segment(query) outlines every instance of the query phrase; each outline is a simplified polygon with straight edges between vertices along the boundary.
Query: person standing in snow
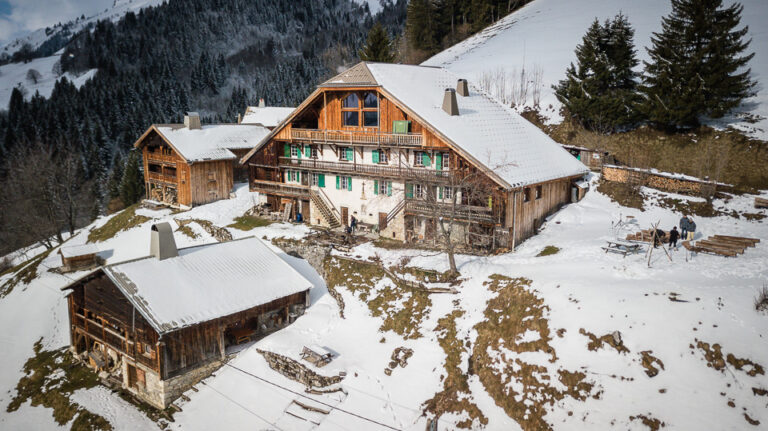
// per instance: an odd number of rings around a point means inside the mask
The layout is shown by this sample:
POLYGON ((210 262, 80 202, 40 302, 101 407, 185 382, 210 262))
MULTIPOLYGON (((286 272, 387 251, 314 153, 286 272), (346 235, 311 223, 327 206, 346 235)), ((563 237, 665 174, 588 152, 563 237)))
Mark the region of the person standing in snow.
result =
POLYGON ((688 222, 687 229, 688 240, 693 240, 695 235, 696 229, 696 224, 690 216, 687 219, 688 222))
POLYGON ((356 230, 357 224, 357 220, 355 216, 353 214, 351 217, 350 229, 351 227, 351 232, 354 234, 356 230))
POLYGON ((671 249, 674 247, 675 250, 677 250, 677 242, 680 234, 679 233, 676 226, 672 228, 672 229, 669 233, 669 249, 671 249))
POLYGON ((687 239, 688 223, 688 219, 686 215, 683 215, 679 221, 680 233, 682 239, 685 240, 687 239))

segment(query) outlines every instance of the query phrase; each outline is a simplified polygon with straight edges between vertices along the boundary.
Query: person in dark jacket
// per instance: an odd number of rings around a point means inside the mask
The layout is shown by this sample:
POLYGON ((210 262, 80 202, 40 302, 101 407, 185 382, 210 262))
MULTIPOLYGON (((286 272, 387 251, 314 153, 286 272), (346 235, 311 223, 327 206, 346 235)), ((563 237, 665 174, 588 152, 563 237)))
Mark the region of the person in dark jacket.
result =
POLYGON ((666 233, 662 230, 657 228, 654 232, 653 239, 653 244, 654 248, 658 248, 658 245, 663 244, 662 239, 665 234, 666 233))
POLYGON ((680 230, 680 234, 682 239, 685 240, 687 239, 688 223, 688 217, 684 215, 682 216, 679 223, 680 230))
POLYGON ((688 240, 693 240, 695 235, 696 229, 696 224, 690 216, 686 219, 688 220, 687 231, 688 236, 688 240))
POLYGON ((353 234, 354 233, 355 233, 357 226, 358 223, 356 218, 353 214, 353 216, 351 216, 351 221, 350 226, 353 234))
POLYGON ((677 243, 679 236, 679 231, 678 231, 676 226, 672 228, 672 229, 669 233, 669 249, 671 249, 674 247, 675 251, 677 248, 677 243))

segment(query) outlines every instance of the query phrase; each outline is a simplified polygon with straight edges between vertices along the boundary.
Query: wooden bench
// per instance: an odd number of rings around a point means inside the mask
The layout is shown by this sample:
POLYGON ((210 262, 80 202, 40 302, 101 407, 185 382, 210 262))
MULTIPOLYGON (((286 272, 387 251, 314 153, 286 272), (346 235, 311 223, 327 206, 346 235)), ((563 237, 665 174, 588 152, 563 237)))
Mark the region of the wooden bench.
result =
POLYGON ((234 329, 230 331, 235 340, 235 344, 240 344, 251 341, 251 337, 254 331, 248 328, 241 328, 237 329, 234 329))
POLYGON ((301 358, 314 365, 318 367, 322 367, 328 364, 333 359, 333 353, 324 348, 316 345, 310 347, 304 346, 301 354, 301 358))

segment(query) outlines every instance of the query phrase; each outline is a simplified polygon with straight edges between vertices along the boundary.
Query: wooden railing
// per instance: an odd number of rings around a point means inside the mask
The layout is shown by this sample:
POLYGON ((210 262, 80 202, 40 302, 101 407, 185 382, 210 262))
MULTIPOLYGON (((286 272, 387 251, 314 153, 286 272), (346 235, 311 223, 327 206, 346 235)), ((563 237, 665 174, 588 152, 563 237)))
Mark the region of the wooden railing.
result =
POLYGON ((271 181, 257 180, 252 180, 252 186, 253 190, 266 193, 273 193, 308 198, 310 195, 310 187, 296 184, 289 184, 271 181))
POLYGON ((409 133, 402 134, 360 131, 330 130, 304 129, 291 129, 291 138, 295 140, 302 140, 315 142, 349 144, 362 144, 407 147, 420 147, 422 143, 422 135, 409 133))
POLYGON ((394 166, 386 165, 364 164, 352 162, 339 162, 325 161, 308 158, 297 159, 285 157, 281 157, 279 163, 281 167, 311 170, 326 172, 351 173, 381 178, 405 179, 416 179, 427 182, 434 181, 444 181, 450 178, 452 172, 444 170, 437 170, 422 168, 417 168, 405 165, 400 165, 394 166))
POLYGON ((176 161, 176 157, 173 155, 167 155, 160 152, 147 152, 147 158, 149 162, 155 162, 175 165, 176 161))
POLYGON ((157 172, 153 172, 145 172, 146 178, 147 180, 151 180, 172 183, 176 183, 177 179, 175 175, 170 175, 164 174, 157 172))
MULTIPOLYGON (((405 209, 406 213, 430 216, 439 215, 446 217, 450 216, 452 209, 452 204, 444 203, 429 202, 418 199, 409 198, 405 200, 405 209)), ((491 208, 480 206, 460 205, 456 205, 455 216, 456 220, 496 223, 491 208)))

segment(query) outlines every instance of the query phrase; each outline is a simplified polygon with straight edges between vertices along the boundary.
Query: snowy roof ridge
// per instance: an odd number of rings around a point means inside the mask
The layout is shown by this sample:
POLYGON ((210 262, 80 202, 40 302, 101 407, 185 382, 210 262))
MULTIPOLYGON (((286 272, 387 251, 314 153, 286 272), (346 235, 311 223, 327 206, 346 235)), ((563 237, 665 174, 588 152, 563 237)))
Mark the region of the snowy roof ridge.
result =
POLYGON ((163 334, 246 310, 312 288, 312 284, 259 239, 252 236, 232 241, 191 246, 179 249, 179 256, 162 260, 148 256, 108 265, 102 268, 104 272, 159 334, 163 334))
MULTIPOLYGON (((268 128, 254 124, 238 124, 227 123, 223 124, 204 125, 199 129, 190 129, 181 124, 153 124, 150 130, 154 130, 183 157, 189 162, 216 160, 229 160, 236 159, 236 155, 230 150, 241 150, 250 149, 257 145, 269 132, 268 128)), ((137 143, 141 142, 145 136, 141 137, 137 143)))
POLYGON ((243 116, 240 124, 251 125, 249 124, 259 125, 270 128, 276 127, 279 124, 292 113, 295 109, 294 107, 256 106, 248 106, 243 116))

